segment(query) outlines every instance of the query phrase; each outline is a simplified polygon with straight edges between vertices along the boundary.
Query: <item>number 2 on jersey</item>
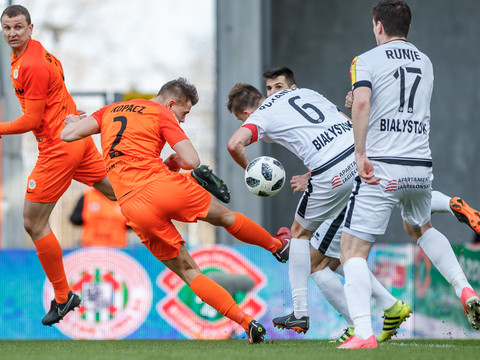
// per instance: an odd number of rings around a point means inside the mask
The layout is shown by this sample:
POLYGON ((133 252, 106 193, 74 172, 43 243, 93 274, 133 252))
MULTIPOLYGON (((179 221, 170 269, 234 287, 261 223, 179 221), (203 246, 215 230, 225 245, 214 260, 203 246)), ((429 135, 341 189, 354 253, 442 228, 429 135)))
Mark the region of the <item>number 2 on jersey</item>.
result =
POLYGON ((115 150, 114 149, 120 142, 123 134, 126 128, 127 122, 127 118, 124 116, 118 116, 113 119, 114 122, 120 121, 121 122, 121 126, 115 138, 109 151, 109 155, 111 159, 124 155, 121 151, 115 150))

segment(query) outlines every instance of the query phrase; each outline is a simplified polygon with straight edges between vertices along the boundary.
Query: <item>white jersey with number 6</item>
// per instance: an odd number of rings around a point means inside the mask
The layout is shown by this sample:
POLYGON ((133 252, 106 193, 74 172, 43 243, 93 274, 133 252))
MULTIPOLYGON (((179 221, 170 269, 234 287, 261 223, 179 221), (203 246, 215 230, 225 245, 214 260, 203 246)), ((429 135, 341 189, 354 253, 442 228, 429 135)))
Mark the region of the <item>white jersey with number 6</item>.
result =
POLYGON ((431 166, 431 152, 429 146, 430 114, 430 102, 434 83, 433 69, 430 59, 409 42, 401 40, 395 40, 376 47, 355 58, 352 62, 350 71, 353 89, 364 86, 370 87, 372 91, 370 107, 370 121, 366 144, 366 154, 370 159, 394 164, 431 166))
POLYGON ((310 89, 302 88, 281 91, 267 98, 255 112, 249 116, 244 126, 251 128, 250 124, 255 125, 257 134, 254 133, 254 141, 259 140, 280 144, 297 156, 312 173, 317 172, 330 167, 335 163, 345 158, 353 152, 353 130, 352 123, 340 113, 337 107, 320 94, 310 89))

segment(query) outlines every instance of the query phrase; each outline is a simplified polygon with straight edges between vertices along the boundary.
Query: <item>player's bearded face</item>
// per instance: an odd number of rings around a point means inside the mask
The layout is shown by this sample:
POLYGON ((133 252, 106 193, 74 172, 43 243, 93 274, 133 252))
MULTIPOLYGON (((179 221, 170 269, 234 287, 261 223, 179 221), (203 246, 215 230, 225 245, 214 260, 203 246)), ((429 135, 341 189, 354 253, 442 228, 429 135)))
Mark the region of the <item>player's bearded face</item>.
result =
POLYGON ((24 15, 20 15, 10 18, 5 16, 1 19, 2 29, 2 34, 6 42, 11 48, 15 54, 15 51, 19 52, 23 51, 26 47, 29 40, 32 34, 33 24, 28 25, 26 19, 24 15))

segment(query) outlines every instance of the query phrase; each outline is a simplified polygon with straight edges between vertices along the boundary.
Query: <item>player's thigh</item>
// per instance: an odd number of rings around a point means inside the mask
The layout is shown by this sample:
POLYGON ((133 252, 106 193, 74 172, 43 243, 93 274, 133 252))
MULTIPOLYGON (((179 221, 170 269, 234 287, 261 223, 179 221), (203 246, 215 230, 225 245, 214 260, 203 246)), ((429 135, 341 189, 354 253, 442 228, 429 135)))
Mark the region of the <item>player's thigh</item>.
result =
POLYGON ((56 146, 49 154, 40 153, 34 168, 28 178, 27 187, 25 196, 29 201, 42 203, 55 202, 60 198, 70 185, 77 167, 82 158, 82 154, 76 151, 77 146, 64 146, 62 143, 61 146, 56 146))
POLYGON ((370 185, 365 183, 358 177, 355 178, 356 183, 353 188, 352 193, 348 202, 343 228, 373 235, 384 234, 386 229, 393 209, 399 202, 399 194, 395 192, 390 192, 388 184, 388 174, 379 174, 375 167, 375 174, 382 179, 379 185, 370 185))
MULTIPOLYGON (((98 183, 107 177, 107 175, 102 157, 93 141, 91 137, 88 137, 78 142, 77 152, 82 154, 81 160, 75 170, 73 178, 77 181, 89 186, 98 183)), ((108 193, 103 193, 108 197, 107 195, 112 196, 113 190, 110 191, 106 188, 102 189, 108 193)))
POLYGON ((149 207, 157 214, 165 219, 186 222, 194 222, 207 216, 209 209, 211 196, 205 189, 189 180, 179 174, 173 174, 170 176, 162 177, 142 186, 141 188, 134 190, 136 198, 143 198, 149 201, 149 207))
POLYGON ((99 191, 107 198, 114 201, 117 200, 112 186, 108 177, 106 177, 101 180, 97 182, 92 185, 95 189, 99 191))
POLYGON ((221 204, 217 199, 211 196, 210 204, 208 213, 205 218, 201 219, 215 226, 230 227, 234 223, 236 216, 235 212, 221 204))
POLYGON ((127 224, 133 229, 142 242, 158 260, 165 261, 176 257, 180 254, 181 245, 185 242, 169 218, 164 216, 162 213, 157 211, 158 205, 155 197, 148 197, 145 193, 141 192, 137 194, 134 193, 127 197, 119 200, 122 213, 127 220, 127 224))
POLYGON ((309 184, 298 204, 295 216, 295 220, 299 223, 306 229, 313 231, 317 230, 321 223, 329 219, 337 217, 344 209, 349 199, 354 182, 354 176, 355 172, 351 172, 351 175, 340 178, 341 174, 345 173, 345 169, 352 166, 350 157, 348 158, 323 173, 313 176, 309 180, 309 184))
POLYGON ((432 169, 427 167, 410 166, 405 168, 406 176, 403 177, 403 181, 399 184, 402 188, 403 194, 400 203, 401 215, 405 223, 415 228, 421 228, 430 221, 431 217, 432 182, 433 178, 432 169))
POLYGON ((329 257, 339 259, 340 257, 340 242, 341 238, 342 226, 346 210, 346 208, 335 218, 329 219, 323 222, 314 233, 310 241, 312 247, 319 252, 329 257))

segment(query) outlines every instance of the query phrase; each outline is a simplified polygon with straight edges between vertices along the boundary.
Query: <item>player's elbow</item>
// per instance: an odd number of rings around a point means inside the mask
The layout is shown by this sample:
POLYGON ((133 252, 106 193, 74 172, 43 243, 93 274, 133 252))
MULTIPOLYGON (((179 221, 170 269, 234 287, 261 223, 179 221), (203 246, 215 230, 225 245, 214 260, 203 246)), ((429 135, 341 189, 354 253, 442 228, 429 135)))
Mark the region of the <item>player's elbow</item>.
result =
POLYGON ((227 145, 227 149, 228 151, 232 156, 239 153, 242 150, 243 146, 240 142, 235 139, 231 138, 228 142, 227 145))
POLYGON ((369 110, 370 106, 370 100, 365 98, 358 98, 360 99, 355 99, 354 104, 353 102, 352 110, 361 111, 369 110))
POLYGON ((197 154, 193 155, 193 154, 190 156, 182 157, 183 163, 181 167, 186 170, 195 169, 199 167, 201 163, 200 160, 200 159, 197 154))

